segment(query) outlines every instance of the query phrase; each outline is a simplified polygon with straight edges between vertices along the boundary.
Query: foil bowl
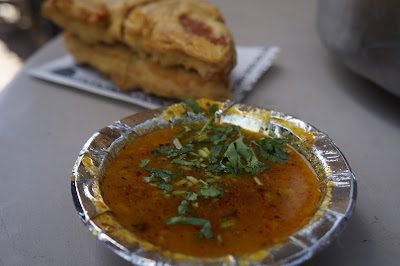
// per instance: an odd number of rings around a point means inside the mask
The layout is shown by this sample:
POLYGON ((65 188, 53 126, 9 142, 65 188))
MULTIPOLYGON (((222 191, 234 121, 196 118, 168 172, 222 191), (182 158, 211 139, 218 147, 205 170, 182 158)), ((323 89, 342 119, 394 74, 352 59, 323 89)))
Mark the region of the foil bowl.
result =
POLYGON ((238 257, 229 255, 218 258, 199 258, 176 254, 156 248, 151 244, 136 238, 134 234, 123 228, 115 218, 112 211, 103 200, 101 189, 101 180, 108 165, 124 146, 142 135, 159 129, 173 126, 186 122, 207 121, 207 116, 190 112, 180 113, 182 103, 163 108, 145 111, 119 120, 93 134, 83 147, 73 168, 71 186, 72 195, 75 206, 82 221, 92 233, 96 237, 117 254, 136 265, 273 265, 280 264, 295 265, 305 262, 331 243, 344 228, 353 210, 357 192, 355 177, 342 153, 328 136, 306 122, 275 110, 260 108, 227 101, 219 102, 220 108, 216 113, 216 118, 219 122, 233 124, 252 131, 260 132, 268 136, 285 138, 294 148, 304 155, 315 171, 320 181, 326 184, 326 190, 323 195, 319 208, 307 224, 280 244, 258 252, 238 257))

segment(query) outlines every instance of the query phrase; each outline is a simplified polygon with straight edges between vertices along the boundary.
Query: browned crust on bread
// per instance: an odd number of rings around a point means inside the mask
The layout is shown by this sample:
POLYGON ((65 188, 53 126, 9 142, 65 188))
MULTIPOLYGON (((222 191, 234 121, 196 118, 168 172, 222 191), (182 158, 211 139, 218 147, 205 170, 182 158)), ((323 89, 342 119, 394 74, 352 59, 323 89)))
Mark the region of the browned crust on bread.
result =
POLYGON ((236 53, 232 36, 223 21, 222 15, 216 7, 208 3, 197 0, 92 0, 48 0, 43 6, 43 14, 62 27, 75 34, 82 40, 88 43, 102 43, 113 44, 122 43, 130 47, 133 52, 138 53, 165 67, 182 67, 190 71, 195 71, 205 79, 222 78, 229 75, 236 63, 236 53))
POLYGON ((184 99, 192 97, 197 98, 206 97, 214 99, 227 99, 231 97, 228 78, 222 79, 205 80, 195 72, 191 72, 181 68, 164 67, 146 58, 142 58, 137 54, 133 53, 127 46, 123 45, 89 44, 82 41, 72 33, 66 33, 64 37, 67 47, 78 63, 83 64, 88 64, 94 67, 104 74, 110 77, 111 80, 124 91, 142 89, 147 93, 169 98, 184 99))

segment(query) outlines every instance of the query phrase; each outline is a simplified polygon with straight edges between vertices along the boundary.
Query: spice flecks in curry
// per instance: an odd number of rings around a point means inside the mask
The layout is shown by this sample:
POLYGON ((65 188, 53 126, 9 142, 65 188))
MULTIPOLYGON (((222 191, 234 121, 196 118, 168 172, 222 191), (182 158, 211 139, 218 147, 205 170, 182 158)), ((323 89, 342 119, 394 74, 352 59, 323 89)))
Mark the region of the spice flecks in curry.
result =
MULTIPOLYGON (((228 147, 221 147, 217 160, 224 160, 224 169, 219 171, 209 171, 217 170, 219 164, 210 164, 213 147, 221 143, 207 142, 218 133, 218 127, 212 131, 202 130, 208 134, 207 139, 191 142, 190 137, 200 137, 198 133, 205 126, 194 124, 159 130, 140 137, 128 145, 110 164, 104 176, 102 187, 105 201, 121 224, 139 238, 170 251, 200 257, 219 257, 229 254, 237 256, 256 252, 278 244, 305 225, 315 212, 321 197, 318 179, 303 157, 293 150, 284 164, 261 159, 260 152, 252 141, 258 141, 265 137, 259 134, 241 130, 237 133, 243 135, 243 144, 247 147, 254 145, 255 157, 259 159, 257 164, 251 154, 247 157, 258 167, 251 169, 243 156, 235 167, 245 164, 242 171, 233 172, 228 163, 232 164, 235 156, 226 155, 228 147), (204 225, 168 224, 173 217, 184 217, 202 219, 211 222, 212 236, 202 233, 204 225), (192 144, 187 152, 175 155, 165 147, 171 147, 178 152, 187 147, 192 144), (261 169, 268 164, 269 169, 258 173, 256 169, 261 169), (180 143, 176 143, 177 137, 180 143)), ((239 155, 237 147, 242 143, 232 145, 239 155)), ((236 136, 232 141, 237 141, 240 137, 236 136)), ((285 151, 292 150, 287 145, 285 151)))

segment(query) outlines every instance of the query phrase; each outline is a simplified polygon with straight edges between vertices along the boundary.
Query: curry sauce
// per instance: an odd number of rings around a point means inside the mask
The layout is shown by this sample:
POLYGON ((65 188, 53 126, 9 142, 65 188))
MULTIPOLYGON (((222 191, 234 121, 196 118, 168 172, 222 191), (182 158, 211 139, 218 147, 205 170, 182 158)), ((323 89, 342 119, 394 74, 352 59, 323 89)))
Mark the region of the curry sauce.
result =
POLYGON ((280 243, 307 223, 318 208, 322 194, 322 186, 313 170, 303 156, 287 144, 282 145, 282 150, 277 151, 281 159, 272 156, 264 158, 260 143, 266 137, 259 133, 250 132, 233 126, 213 126, 198 124, 190 124, 159 130, 139 137, 124 148, 109 165, 102 180, 102 192, 106 203, 112 210, 116 218, 122 225, 141 239, 169 251, 199 257, 218 257, 230 254, 236 256, 253 253, 280 243), (224 145, 223 138, 229 139, 224 145), (183 224, 190 219, 191 224, 183 224))

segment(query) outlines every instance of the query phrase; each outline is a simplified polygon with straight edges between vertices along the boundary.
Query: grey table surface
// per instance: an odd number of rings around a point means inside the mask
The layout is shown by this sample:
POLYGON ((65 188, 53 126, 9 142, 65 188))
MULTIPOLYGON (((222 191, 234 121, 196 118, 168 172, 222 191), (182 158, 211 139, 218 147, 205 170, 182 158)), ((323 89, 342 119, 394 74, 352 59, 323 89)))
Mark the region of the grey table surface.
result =
MULTIPOLYGON (((358 197, 355 210, 345 231, 327 248, 305 265, 398 265, 400 258, 400 178, 399 174, 400 128, 400 100, 368 81, 353 74, 344 68, 321 44, 316 33, 315 16, 318 1, 267 1, 263 0, 243 1, 222 0, 214 2, 220 7, 238 45, 279 45, 282 50, 274 66, 260 81, 255 89, 243 102, 247 104, 273 108, 300 118, 310 123, 329 135, 339 147, 347 158, 358 180, 358 197)), ((0 265, 129 265, 92 236, 79 219, 72 202, 70 191, 70 177, 73 164, 82 146, 93 132, 119 119, 145 109, 134 105, 39 80, 29 76, 28 71, 49 60, 65 55, 66 51, 61 38, 57 37, 29 59, 22 70, 0 95, 0 265)))

